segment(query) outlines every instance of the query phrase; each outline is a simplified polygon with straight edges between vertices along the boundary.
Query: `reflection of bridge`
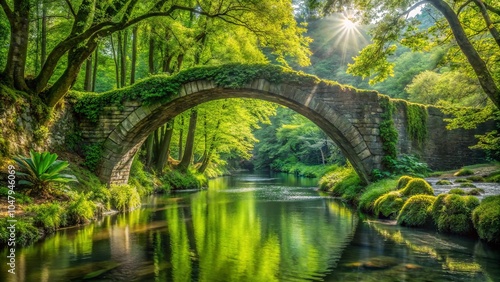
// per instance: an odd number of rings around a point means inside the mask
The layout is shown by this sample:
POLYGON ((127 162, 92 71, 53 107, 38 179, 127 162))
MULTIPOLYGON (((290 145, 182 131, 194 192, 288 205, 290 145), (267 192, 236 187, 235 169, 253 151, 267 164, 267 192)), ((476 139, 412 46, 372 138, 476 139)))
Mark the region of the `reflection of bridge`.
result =
MULTIPOLYGON (((338 145, 363 180, 369 183, 372 170, 381 168, 384 151, 379 127, 384 118, 383 102, 388 98, 373 91, 361 91, 301 74, 284 71, 280 67, 260 66, 250 66, 246 67, 232 65, 213 68, 204 75, 202 71, 169 77, 156 77, 139 83, 129 88, 90 98, 82 98, 77 102, 86 107, 89 102, 99 109, 97 121, 85 120, 80 124, 85 142, 93 144, 102 144, 103 152, 98 171, 100 178, 109 183, 127 183, 133 156, 150 133, 180 113, 199 104, 216 99, 244 97, 271 101, 291 108, 314 122, 338 145), (224 76, 228 80, 232 79, 244 81, 236 85, 221 81, 219 76, 224 76), (116 105, 106 103, 118 101, 116 105)), ((399 102, 393 117, 399 135, 398 152, 418 154, 434 168, 443 168, 456 167, 477 161, 480 156, 467 148, 475 143, 474 135, 481 131, 445 130, 444 115, 438 108, 428 107, 427 129, 428 137, 424 145, 420 146, 417 141, 410 139, 407 128, 407 103, 399 102)))

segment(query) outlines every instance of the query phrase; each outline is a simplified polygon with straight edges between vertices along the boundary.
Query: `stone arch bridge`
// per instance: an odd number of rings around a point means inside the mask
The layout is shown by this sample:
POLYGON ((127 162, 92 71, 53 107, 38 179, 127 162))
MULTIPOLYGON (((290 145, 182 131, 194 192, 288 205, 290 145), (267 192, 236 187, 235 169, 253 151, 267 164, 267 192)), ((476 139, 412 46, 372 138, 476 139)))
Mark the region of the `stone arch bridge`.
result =
MULTIPOLYGON (((256 65, 230 65, 213 68, 198 69, 181 73, 173 77, 155 77, 138 83, 131 87, 99 95, 88 95, 77 98, 74 108, 79 116, 80 126, 84 144, 101 144, 102 154, 97 170, 99 177, 107 183, 127 183, 133 157, 149 134, 175 116, 199 104, 217 99, 234 98, 249 98, 267 100, 290 108, 308 118, 323 130, 339 147, 364 182, 370 182, 373 169, 381 169, 384 152, 380 129, 387 108, 382 104, 390 100, 387 96, 381 95, 373 91, 363 91, 299 73, 292 72, 276 66, 256 65), (94 115, 88 115, 89 109, 94 109, 94 115)), ((460 130, 446 130, 445 116, 440 109, 429 106, 425 107, 428 114, 426 125, 428 137, 422 145, 408 135, 407 103, 399 101, 392 116, 394 127, 398 132, 397 150, 399 154, 417 154, 434 169, 454 168, 480 161, 483 156, 480 152, 471 151, 468 147, 476 143, 474 135, 484 131, 484 128, 470 131, 460 130)))

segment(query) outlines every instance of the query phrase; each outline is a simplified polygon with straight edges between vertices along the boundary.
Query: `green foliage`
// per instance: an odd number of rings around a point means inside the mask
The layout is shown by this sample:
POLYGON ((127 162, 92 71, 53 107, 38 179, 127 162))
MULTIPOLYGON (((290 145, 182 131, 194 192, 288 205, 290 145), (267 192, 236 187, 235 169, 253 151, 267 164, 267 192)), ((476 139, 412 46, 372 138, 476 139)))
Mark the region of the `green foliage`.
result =
POLYGON ((363 189, 363 186, 359 177, 352 167, 337 167, 332 171, 325 174, 319 181, 319 185, 321 190, 331 192, 335 196, 342 197, 351 202, 358 198, 363 189))
POLYGON ((408 174, 419 177, 424 177, 428 175, 431 171, 427 164, 419 160, 416 156, 403 154, 393 163, 394 173, 397 174, 408 174))
POLYGON ((140 196, 144 196, 152 193, 154 189, 154 176, 144 170, 144 165, 136 155, 133 160, 130 171, 129 184, 136 187, 140 196))
POLYGON ((15 162, 26 172, 17 172, 18 176, 24 180, 19 180, 19 184, 24 184, 32 186, 32 192, 43 195, 47 194, 51 184, 56 183, 67 183, 73 181, 77 181, 74 175, 62 174, 62 171, 68 167, 68 162, 57 160, 57 154, 52 154, 48 152, 40 153, 30 150, 30 158, 19 156, 14 158, 15 162))
POLYGON ((102 153, 102 145, 100 144, 93 144, 91 145, 85 145, 83 150, 85 155, 85 160, 83 164, 85 166, 91 170, 91 171, 95 172, 96 169, 101 159, 102 153))
MULTIPOLYGON (((30 219, 24 218, 18 218, 16 224, 15 235, 16 241, 16 245, 22 246, 26 246, 31 244, 39 240, 41 236, 39 230, 34 226, 30 219)), ((12 223, 8 223, 7 220, 9 218, 0 218, 0 242, 3 245, 7 245, 10 233, 7 228, 12 223)))
POLYGON ((196 67, 180 72, 174 76, 158 75, 152 77, 138 82, 131 86, 100 94, 71 92, 72 97, 76 98, 75 109, 76 112, 83 115, 91 121, 97 122, 99 114, 104 106, 115 105, 121 105, 122 102, 128 99, 133 100, 142 100, 144 104, 165 103, 174 98, 179 92, 182 85, 189 82, 202 80, 213 81, 216 86, 237 89, 258 78, 263 78, 272 83, 279 83, 285 81, 290 84, 300 86, 328 85, 334 87, 342 88, 346 87, 331 81, 323 81, 314 76, 294 71, 290 69, 274 65, 262 64, 228 64, 223 66, 196 67))
POLYGON ((33 224, 37 227, 43 228, 44 231, 48 233, 52 233, 61 227, 67 225, 67 215, 64 207, 58 203, 52 202, 54 203, 48 203, 37 205, 32 205, 26 208, 26 211, 33 215, 33 224))
POLYGON ((394 169, 395 164, 397 157, 397 149, 396 147, 398 138, 398 134, 392 117, 395 110, 395 107, 389 97, 385 96, 379 95, 379 102, 383 110, 382 117, 379 128, 381 140, 382 140, 382 148, 384 152, 384 156, 382 162, 386 169, 391 173, 394 169))
POLYGON ((448 194, 466 195, 465 194, 467 193, 462 189, 458 188, 454 188, 450 190, 449 189, 448 194))
POLYGON ((404 196, 410 196, 422 194, 427 195, 434 195, 434 191, 432 187, 423 179, 417 178, 413 178, 415 179, 410 180, 406 186, 402 189, 401 188, 400 193, 404 196))
POLYGON ((172 170, 167 172, 163 175, 161 179, 164 184, 165 189, 181 190, 190 189, 201 189, 202 187, 206 187, 207 183, 207 179, 201 174, 195 173, 188 170, 185 174, 177 170, 172 170))
POLYGON ((399 212, 403 206, 405 201, 399 191, 393 191, 383 195, 376 199, 374 203, 374 214, 377 216, 382 216, 386 218, 396 218, 399 212))
POLYGON ((473 175, 474 173, 474 171, 470 169, 466 168, 463 168, 461 169, 455 173, 454 172, 454 176, 466 176, 473 175))
MULTIPOLYGON (((20 192, 16 192, 15 196, 16 204, 31 204, 33 201, 33 199, 29 196, 25 194, 20 192)), ((9 189, 6 187, 0 187, 0 198, 5 198, 5 201, 7 201, 10 189, 9 189)))
POLYGON ((393 179, 382 179, 382 180, 369 184, 365 189, 365 190, 359 199, 359 209, 364 212, 371 213, 375 212, 374 208, 374 204, 377 199, 383 195, 387 193, 395 190, 397 180, 393 179))
POLYGON ((405 187, 410 181, 414 179, 413 177, 405 175, 402 175, 398 180, 397 185, 397 189, 401 189, 405 187))
POLYGON ((485 198, 478 207, 473 210, 472 215, 472 221, 475 228, 480 238, 488 242, 500 244, 500 195, 495 196, 490 196, 485 198))
POLYGON ((441 179, 437 181, 436 184, 437 185, 451 185, 453 184, 450 180, 446 179, 441 179))
POLYGON ((88 223, 94 216, 96 209, 96 204, 89 199, 89 195, 82 193, 75 193, 72 200, 68 204, 67 209, 66 207, 67 219, 69 224, 81 224, 88 223))
POLYGON ((430 209, 432 216, 437 227, 440 232, 444 232, 460 234, 470 234, 474 232, 473 225, 471 219, 472 212, 479 204, 479 200, 473 196, 462 196, 455 194, 441 194, 435 200, 430 209))
POLYGON ((33 136, 35 143, 40 143, 46 140, 48 140, 47 139, 49 135, 49 130, 46 126, 40 125, 38 128, 33 131, 33 136))
POLYGON ((428 210, 429 208, 435 200, 436 197, 427 195, 416 195, 411 197, 406 201, 398 215, 397 220, 398 224, 406 226, 418 227, 427 225, 431 222, 431 218, 430 213, 428 210))
POLYGON ((427 138, 428 133, 427 130, 427 124, 428 114, 426 106, 418 104, 408 103, 406 105, 407 121, 407 125, 408 133, 412 139, 416 141, 420 146, 424 144, 427 138))
POLYGON ((120 185, 112 184, 109 189, 111 196, 111 205, 118 210, 122 212, 129 211, 133 210, 141 205, 141 201, 140 196, 135 187, 128 185, 120 185))

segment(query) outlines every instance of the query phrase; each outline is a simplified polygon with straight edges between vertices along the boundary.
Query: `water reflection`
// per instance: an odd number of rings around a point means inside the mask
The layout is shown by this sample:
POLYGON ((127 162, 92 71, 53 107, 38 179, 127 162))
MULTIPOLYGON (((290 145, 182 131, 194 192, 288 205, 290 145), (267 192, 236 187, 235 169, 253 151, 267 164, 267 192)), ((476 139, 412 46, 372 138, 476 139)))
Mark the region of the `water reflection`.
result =
POLYGON ((168 197, 150 197, 141 209, 130 213, 107 217, 96 223, 79 229, 62 230, 38 245, 17 250, 17 277, 8 277, 6 266, 1 265, 0 281, 222 281, 282 281, 319 280, 334 268, 344 249, 349 244, 358 221, 350 210, 332 199, 318 195, 311 187, 314 180, 300 180, 292 176, 241 175, 233 178, 222 178, 211 182, 209 190, 193 193, 181 193, 168 197))

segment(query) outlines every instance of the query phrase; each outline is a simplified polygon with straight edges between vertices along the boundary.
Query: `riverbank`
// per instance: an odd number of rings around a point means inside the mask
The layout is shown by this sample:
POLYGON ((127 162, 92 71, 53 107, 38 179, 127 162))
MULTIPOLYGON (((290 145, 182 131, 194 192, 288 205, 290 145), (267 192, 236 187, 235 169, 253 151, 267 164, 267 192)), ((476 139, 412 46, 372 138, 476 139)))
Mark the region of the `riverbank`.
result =
POLYGON ((495 192, 490 191, 485 195, 485 189, 474 187, 486 181, 499 182, 500 165, 496 164, 467 167, 457 171, 439 173, 440 177, 435 173, 431 181, 416 177, 406 176, 385 179, 363 186, 351 169, 346 168, 326 174, 320 181, 320 189, 330 192, 334 196, 342 198, 349 202, 364 214, 378 218, 395 220, 400 226, 419 227, 434 229, 440 232, 470 236, 477 236, 488 243, 500 244, 500 200, 500 185, 495 184, 491 186, 498 186, 495 192), (430 181, 434 187, 429 184, 430 181))

